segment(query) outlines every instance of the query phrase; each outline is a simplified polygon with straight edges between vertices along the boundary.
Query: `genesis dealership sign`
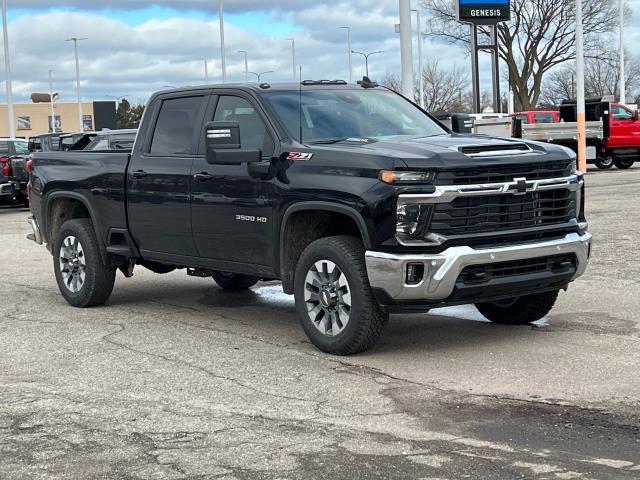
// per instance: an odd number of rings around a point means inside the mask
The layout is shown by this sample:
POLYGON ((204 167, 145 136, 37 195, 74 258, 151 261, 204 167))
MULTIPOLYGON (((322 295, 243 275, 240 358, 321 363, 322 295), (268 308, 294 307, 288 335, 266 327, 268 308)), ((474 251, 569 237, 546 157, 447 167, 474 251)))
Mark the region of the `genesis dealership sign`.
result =
POLYGON ((458 12, 458 21, 480 25, 485 24, 493 24, 509 20, 510 18, 510 0, 457 0, 458 12))

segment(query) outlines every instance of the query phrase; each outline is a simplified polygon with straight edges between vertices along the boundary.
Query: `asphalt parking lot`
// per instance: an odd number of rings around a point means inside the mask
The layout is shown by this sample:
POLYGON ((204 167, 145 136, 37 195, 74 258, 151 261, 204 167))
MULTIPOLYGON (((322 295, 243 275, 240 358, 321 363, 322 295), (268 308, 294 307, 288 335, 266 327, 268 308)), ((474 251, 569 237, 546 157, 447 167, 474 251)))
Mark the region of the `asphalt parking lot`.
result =
POLYGON ((292 297, 284 295, 276 284, 261 284, 248 293, 223 293, 211 280, 188 278, 183 271, 163 276, 139 269, 132 280, 119 278, 108 305, 92 310, 72 310, 58 293, 48 251, 26 240, 26 209, 0 208, 0 479, 263 479, 373 479, 377 478, 472 479, 640 479, 640 167, 629 170, 591 171, 588 176, 588 214, 596 245, 588 273, 563 294, 549 319, 534 327, 506 327, 483 322, 471 306, 437 310, 427 315, 393 316, 381 343, 366 354, 345 358, 327 356, 312 348, 297 322, 292 297))

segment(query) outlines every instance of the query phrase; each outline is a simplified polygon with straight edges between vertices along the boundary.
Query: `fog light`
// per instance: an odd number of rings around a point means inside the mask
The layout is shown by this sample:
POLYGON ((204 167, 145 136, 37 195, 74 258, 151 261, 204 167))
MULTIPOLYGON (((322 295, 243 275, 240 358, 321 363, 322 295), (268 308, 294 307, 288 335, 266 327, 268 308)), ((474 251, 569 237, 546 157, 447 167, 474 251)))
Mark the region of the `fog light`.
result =
POLYGON ((408 263, 406 271, 406 279, 405 281, 406 285, 416 285, 422 282, 424 275, 425 269, 424 264, 420 263, 408 263))

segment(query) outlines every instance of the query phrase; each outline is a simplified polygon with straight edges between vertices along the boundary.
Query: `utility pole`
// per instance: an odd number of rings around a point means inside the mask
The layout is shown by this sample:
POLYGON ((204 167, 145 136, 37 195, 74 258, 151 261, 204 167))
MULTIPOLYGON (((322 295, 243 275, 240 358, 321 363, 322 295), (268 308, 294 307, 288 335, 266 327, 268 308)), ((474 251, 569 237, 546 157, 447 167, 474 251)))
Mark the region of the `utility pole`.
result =
POLYGON ((244 69, 245 77, 245 83, 248 83, 249 81, 248 61, 248 52, 243 50, 241 50, 237 52, 243 54, 244 54, 244 59, 245 71, 244 69))
POLYGON ((402 75, 401 80, 401 92, 408 100, 414 100, 414 81, 413 62, 411 34, 411 13, 410 0, 399 0, 400 35, 402 75))
POLYGON ((227 76, 226 67, 225 39, 224 20, 224 11, 223 0, 218 0, 219 12, 220 34, 221 65, 222 71, 222 82, 226 83, 227 76))
POLYGON ((296 63, 296 56, 295 39, 293 38, 288 38, 287 41, 291 41, 292 57, 292 63, 293 81, 295 82, 297 78, 296 63))
POLYGON ((2 0, 2 12, 3 32, 5 65, 6 77, 6 92, 8 112, 8 126, 9 132, 8 136, 11 138, 15 138, 15 123, 14 110, 12 86, 11 69, 8 32, 7 9, 7 0, 2 0))
POLYGON ((417 33, 418 49, 419 88, 419 103, 421 108, 425 109, 424 94, 424 75, 423 68, 422 45, 422 35, 420 19, 420 11, 417 9, 413 10, 416 14, 417 33))
POLYGON ((48 70, 49 80, 50 102, 50 109, 51 121, 52 133, 55 133, 55 115, 54 102, 53 85, 52 78, 53 70, 48 70))
POLYGON ((80 68, 79 61, 79 51, 78 42, 81 41, 87 40, 87 38, 81 38, 73 37, 65 41, 69 42, 73 42, 75 51, 76 77, 77 91, 78 109, 80 132, 84 132, 83 111, 81 92, 80 68))
POLYGON ((585 173, 587 169, 586 158, 586 126, 585 103, 585 94, 584 75, 585 71, 584 58, 584 44, 583 21, 582 0, 576 0, 576 66, 577 88, 577 125, 578 130, 577 134, 578 146, 578 170, 585 173))
POLYGON ((261 83, 262 76, 270 73, 274 73, 274 71, 267 71, 263 72, 258 72, 260 73, 254 72, 248 72, 248 73, 256 76, 257 78, 258 83, 261 83))
POLYGON ((209 80, 208 61, 206 57, 204 59, 204 65, 205 79, 205 83, 208 84, 210 83, 209 80))
POLYGON ((620 61, 620 79, 619 84, 620 92, 620 96, 619 100, 621 104, 626 104, 626 90, 625 67, 624 39, 624 0, 619 0, 619 32, 620 40, 619 38, 620 61))
POLYGON ((351 28, 347 26, 344 26, 340 29, 345 29, 347 32, 347 49, 348 53, 349 73, 349 84, 353 83, 353 74, 352 51, 352 43, 351 28))

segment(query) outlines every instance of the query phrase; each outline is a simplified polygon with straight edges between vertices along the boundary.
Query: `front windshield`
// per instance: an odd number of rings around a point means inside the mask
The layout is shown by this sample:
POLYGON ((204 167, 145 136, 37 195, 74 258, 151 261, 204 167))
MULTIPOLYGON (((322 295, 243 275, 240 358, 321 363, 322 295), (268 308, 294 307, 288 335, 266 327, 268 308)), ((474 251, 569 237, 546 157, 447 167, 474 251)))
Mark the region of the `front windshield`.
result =
POLYGON ((264 97, 273 108, 292 138, 300 139, 300 123, 302 119, 302 132, 303 142, 312 143, 328 143, 350 139, 357 139, 363 141, 373 141, 398 136, 409 136, 420 137, 446 134, 447 132, 432 119, 415 106, 395 93, 385 90, 358 90, 315 90, 302 92, 302 106, 300 110, 300 93, 293 91, 265 93, 264 97))

